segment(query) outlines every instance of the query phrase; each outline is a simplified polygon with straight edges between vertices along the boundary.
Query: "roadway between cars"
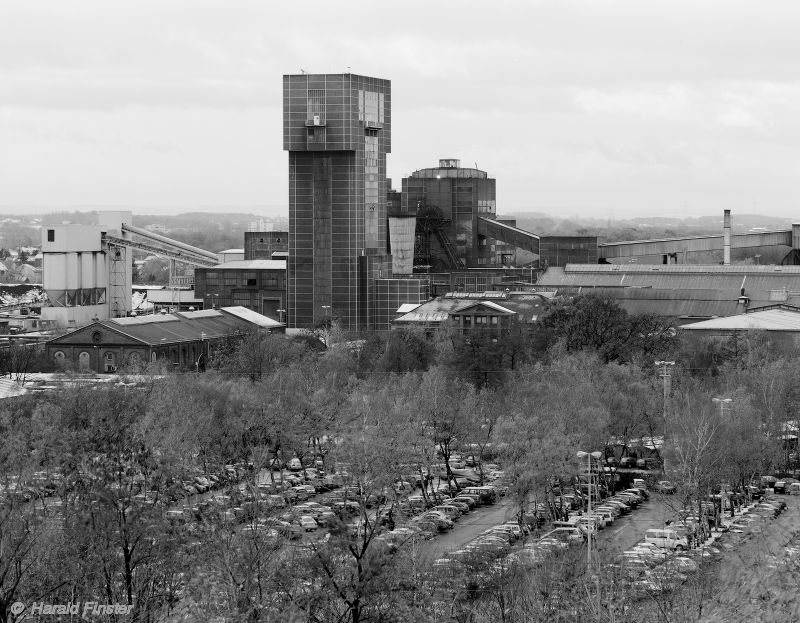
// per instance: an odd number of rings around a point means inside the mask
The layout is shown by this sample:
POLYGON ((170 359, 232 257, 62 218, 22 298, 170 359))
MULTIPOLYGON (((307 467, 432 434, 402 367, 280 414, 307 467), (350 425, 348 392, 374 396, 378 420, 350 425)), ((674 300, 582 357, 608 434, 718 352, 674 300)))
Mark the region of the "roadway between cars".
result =
POLYGON ((514 506, 509 498, 499 498, 499 501, 492 505, 480 507, 459 518, 450 532, 438 535, 426 545, 427 554, 431 561, 441 557, 446 553, 461 549, 487 529, 510 520, 514 520, 514 506))
POLYGON ((663 528, 666 521, 675 519, 676 513, 672 506, 673 497, 650 492, 650 499, 642 504, 627 517, 618 517, 612 525, 597 533, 596 542, 593 547, 601 556, 603 560, 609 561, 644 539, 645 530, 655 528, 663 528))

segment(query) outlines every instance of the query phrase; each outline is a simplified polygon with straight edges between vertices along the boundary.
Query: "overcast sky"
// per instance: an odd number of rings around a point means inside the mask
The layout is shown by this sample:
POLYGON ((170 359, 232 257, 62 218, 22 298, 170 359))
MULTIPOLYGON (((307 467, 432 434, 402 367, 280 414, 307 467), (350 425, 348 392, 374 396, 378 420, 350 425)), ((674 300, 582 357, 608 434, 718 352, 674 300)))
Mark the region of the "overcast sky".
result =
POLYGON ((724 209, 789 217, 800 216, 800 35, 800 2, 731 0, 484 2, 275 1, 5 0, 0 4, 0 207, 133 206, 137 212, 238 207, 268 215, 286 213, 288 157, 281 143, 282 74, 301 71, 374 75, 392 80, 393 148, 388 167, 398 189, 400 178, 449 156, 488 171, 497 181, 498 212, 532 211, 617 218, 633 216, 716 214, 724 209))

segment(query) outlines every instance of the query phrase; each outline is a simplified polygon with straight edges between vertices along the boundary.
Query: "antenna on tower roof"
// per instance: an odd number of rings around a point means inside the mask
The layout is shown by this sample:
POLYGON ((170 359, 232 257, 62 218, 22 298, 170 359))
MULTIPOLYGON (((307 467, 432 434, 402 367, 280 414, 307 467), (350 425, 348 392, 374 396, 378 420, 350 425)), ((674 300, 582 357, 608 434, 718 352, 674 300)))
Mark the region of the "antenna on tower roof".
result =
POLYGON ((307 73, 301 66, 300 69, 301 74, 306 75, 307 73))

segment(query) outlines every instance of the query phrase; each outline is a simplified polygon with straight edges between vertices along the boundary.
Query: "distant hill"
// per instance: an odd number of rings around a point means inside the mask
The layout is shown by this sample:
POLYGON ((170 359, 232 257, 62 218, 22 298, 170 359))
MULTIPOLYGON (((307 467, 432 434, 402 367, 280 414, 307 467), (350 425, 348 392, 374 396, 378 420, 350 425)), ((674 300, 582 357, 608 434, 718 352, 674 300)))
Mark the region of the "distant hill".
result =
MULTIPOLYGON (((654 217, 646 217, 614 220, 597 218, 565 219, 542 213, 506 213, 497 218, 516 218, 518 227, 540 235, 597 235, 600 242, 608 242, 701 235, 722 234, 723 216, 702 216, 690 218, 654 217)), ((734 233, 743 233, 756 228, 764 228, 769 231, 791 229, 792 219, 772 217, 762 215, 732 214, 732 229, 734 233)))

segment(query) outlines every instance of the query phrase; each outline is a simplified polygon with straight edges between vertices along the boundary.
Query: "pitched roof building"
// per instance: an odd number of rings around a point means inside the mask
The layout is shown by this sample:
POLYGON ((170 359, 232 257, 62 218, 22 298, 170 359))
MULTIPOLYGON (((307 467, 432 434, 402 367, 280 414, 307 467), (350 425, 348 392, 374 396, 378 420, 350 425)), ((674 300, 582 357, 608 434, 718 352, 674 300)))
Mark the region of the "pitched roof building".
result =
POLYGON ((751 309, 779 303, 800 305, 800 266, 760 265, 706 265, 568 264, 565 268, 551 267, 542 274, 537 283, 538 288, 553 290, 559 294, 596 294, 613 299, 630 313, 650 313, 675 319, 678 325, 696 320, 737 315, 751 309))
POLYGON ((479 293, 452 292, 417 306, 407 311, 405 306, 398 311, 402 314, 392 322, 392 328, 411 327, 435 328, 449 321, 465 329, 485 326, 490 327, 507 327, 512 321, 527 324, 534 323, 546 309, 553 294, 548 292, 510 292, 488 291, 479 293))
POLYGON ((743 314, 728 317, 711 319, 684 325, 680 329, 695 337, 727 338, 739 334, 755 331, 764 331, 783 343, 795 343, 800 337, 800 307, 784 305, 775 305, 749 311, 743 314))
POLYGON ((203 368, 220 344, 231 337, 261 330, 283 332, 285 325, 246 308, 235 306, 225 308, 121 318, 99 321, 48 341, 46 345, 47 356, 59 366, 71 365, 80 370, 100 372, 114 372, 123 366, 163 360, 181 368, 203 368))

